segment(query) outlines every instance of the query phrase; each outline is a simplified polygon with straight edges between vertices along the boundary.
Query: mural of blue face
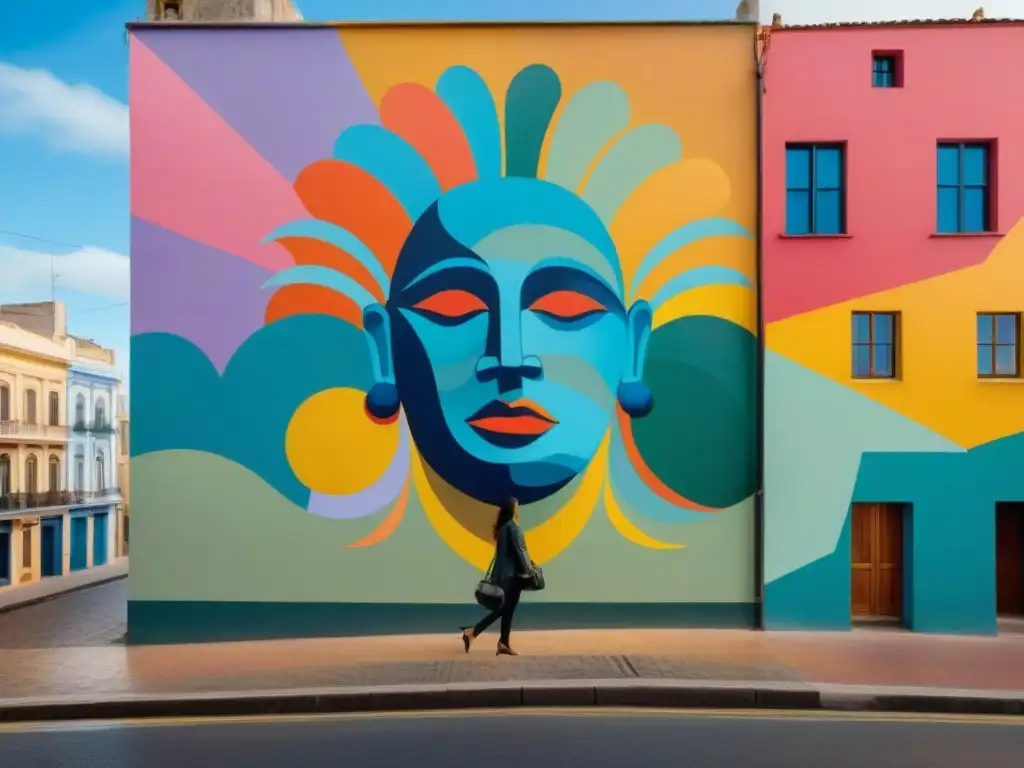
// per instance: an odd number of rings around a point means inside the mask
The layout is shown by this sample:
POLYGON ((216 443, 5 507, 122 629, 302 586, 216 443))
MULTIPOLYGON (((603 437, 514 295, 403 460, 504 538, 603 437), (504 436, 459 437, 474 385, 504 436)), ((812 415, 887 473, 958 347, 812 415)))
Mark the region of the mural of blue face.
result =
POLYGON ((618 255, 602 221, 587 204, 563 188, 533 178, 502 178, 470 183, 449 191, 419 217, 397 259, 388 306, 367 306, 363 316, 378 381, 391 385, 404 408, 413 439, 427 464, 448 484, 478 500, 494 504, 511 494, 527 504, 552 494, 581 472, 593 457, 613 417, 617 395, 626 410, 641 416, 652 406, 641 381, 644 354, 651 329, 651 308, 641 300, 627 310, 618 255))

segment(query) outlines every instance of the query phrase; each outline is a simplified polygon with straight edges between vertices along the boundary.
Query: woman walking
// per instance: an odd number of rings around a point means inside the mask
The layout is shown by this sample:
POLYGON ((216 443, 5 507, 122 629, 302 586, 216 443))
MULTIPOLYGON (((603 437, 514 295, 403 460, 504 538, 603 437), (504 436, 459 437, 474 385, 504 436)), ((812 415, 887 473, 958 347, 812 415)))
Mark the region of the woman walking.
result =
POLYGON ((535 567, 527 551, 523 533, 518 524, 519 516, 519 506, 516 498, 508 498, 499 508, 491 531, 495 542, 495 557, 490 573, 490 582, 504 590, 504 599, 501 604, 485 617, 474 627, 463 628, 463 642, 467 654, 474 639, 500 618, 500 635, 497 647, 497 655, 519 655, 510 647, 510 635, 513 619, 524 585, 528 584, 535 567))

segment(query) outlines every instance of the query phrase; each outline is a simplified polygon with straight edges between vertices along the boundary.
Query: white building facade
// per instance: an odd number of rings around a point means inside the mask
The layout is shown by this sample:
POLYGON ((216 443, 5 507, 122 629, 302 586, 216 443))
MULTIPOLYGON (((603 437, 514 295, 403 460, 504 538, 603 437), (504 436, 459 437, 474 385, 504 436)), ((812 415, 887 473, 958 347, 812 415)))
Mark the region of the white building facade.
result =
POLYGON ((75 351, 68 371, 67 418, 69 429, 67 488, 70 492, 71 537, 86 538, 81 550, 93 554, 86 562, 69 562, 70 570, 98 565, 97 556, 106 561, 117 555, 117 543, 122 526, 118 475, 118 405, 120 401, 120 376, 114 365, 112 351, 101 348, 84 339, 76 339, 75 351), (111 545, 96 547, 96 537, 104 537, 111 545), (89 520, 80 524, 76 532, 76 520, 89 520))

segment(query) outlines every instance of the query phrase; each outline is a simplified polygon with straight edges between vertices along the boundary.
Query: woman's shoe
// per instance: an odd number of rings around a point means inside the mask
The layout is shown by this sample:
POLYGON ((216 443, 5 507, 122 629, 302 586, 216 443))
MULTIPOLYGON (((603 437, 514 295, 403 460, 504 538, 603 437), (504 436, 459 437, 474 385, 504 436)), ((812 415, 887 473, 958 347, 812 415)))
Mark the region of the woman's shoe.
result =
POLYGON ((462 637, 465 651, 468 655, 474 636, 472 627, 462 627, 462 637))
POLYGON ((517 656, 520 655, 509 646, 503 643, 499 642, 497 646, 497 650, 496 655, 500 656, 501 655, 517 656))

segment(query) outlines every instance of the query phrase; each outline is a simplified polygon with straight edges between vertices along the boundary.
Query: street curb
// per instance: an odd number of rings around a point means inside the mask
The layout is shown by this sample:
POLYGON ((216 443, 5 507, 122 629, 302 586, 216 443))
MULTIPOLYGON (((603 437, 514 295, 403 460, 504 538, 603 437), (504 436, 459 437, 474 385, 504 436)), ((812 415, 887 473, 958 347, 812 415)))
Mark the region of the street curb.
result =
POLYGON ((148 694, 116 694, 98 697, 29 698, 0 700, 0 722, 127 719, 181 717, 288 715, 531 707, 649 707, 682 709, 851 711, 932 714, 1024 715, 1024 692, 851 686, 815 684, 760 682, 690 681, 655 679, 611 680, 559 680, 303 689, 222 693, 148 694))
POLYGON ((64 590, 27 599, 23 601, 0 606, 0 615, 17 610, 59 598, 63 596, 114 582, 128 577, 128 572, 73 586, 64 590))

